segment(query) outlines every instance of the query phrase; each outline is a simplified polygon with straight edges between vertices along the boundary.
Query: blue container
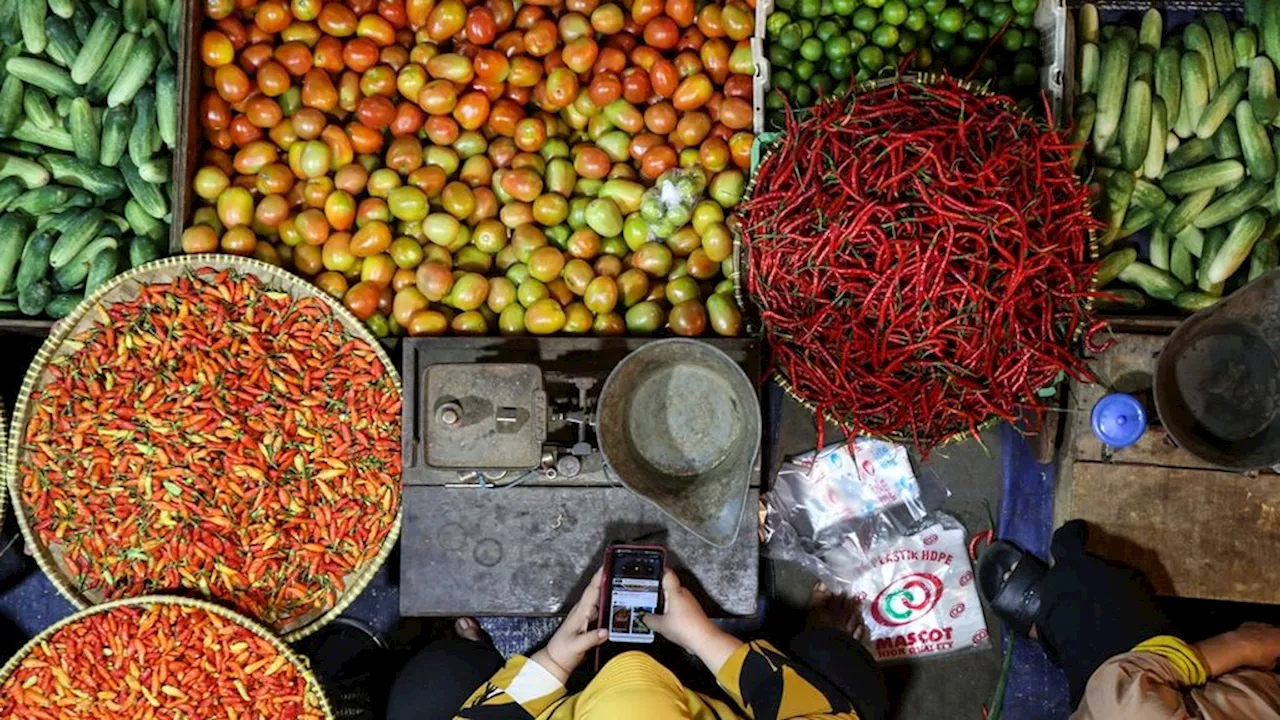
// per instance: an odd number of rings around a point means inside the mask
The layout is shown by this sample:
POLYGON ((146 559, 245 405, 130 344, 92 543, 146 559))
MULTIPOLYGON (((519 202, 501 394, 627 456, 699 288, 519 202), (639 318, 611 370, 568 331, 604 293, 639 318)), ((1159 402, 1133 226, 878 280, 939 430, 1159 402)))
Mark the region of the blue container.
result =
POLYGON ((1101 398, 1094 406, 1091 415, 1091 423, 1094 434, 1106 445, 1116 449, 1126 447, 1140 439, 1147 427, 1147 415, 1145 407, 1132 395, 1121 393, 1112 393, 1101 398))

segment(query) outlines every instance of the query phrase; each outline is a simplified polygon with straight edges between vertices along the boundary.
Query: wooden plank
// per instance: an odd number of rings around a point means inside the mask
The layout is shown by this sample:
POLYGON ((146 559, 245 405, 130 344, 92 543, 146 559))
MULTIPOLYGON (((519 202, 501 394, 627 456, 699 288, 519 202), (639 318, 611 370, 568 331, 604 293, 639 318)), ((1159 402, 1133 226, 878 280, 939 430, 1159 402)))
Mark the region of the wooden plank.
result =
POLYGON ((1218 469, 1176 446, 1161 427, 1150 406, 1149 429, 1140 440, 1131 446, 1117 450, 1104 447, 1091 430, 1090 414, 1095 403, 1109 392, 1125 392, 1149 398, 1157 359, 1165 341, 1165 337, 1152 335, 1118 334, 1115 346, 1091 360, 1090 365, 1098 379, 1096 383, 1071 382, 1068 408, 1072 426, 1067 445, 1072 459, 1089 462, 1114 462, 1188 468, 1218 469))
POLYGON ((400 558, 400 608, 403 616, 506 615, 550 615, 564 613, 601 560, 606 544, 666 530, 666 534, 644 541, 666 547, 671 565, 688 571, 685 577, 710 615, 722 617, 755 613, 759 572, 757 524, 758 491, 751 490, 736 542, 728 548, 714 548, 673 523, 654 506, 623 488, 548 488, 518 487, 502 490, 451 489, 435 486, 410 486, 404 488, 404 522, 400 558))
POLYGON ((1273 573, 1266 570, 1274 565, 1276 547, 1280 547, 1280 478, 1274 475, 1250 476, 1218 471, 1079 462, 1073 466, 1071 515, 1089 521, 1097 530, 1090 539, 1090 549, 1108 558, 1129 563, 1145 572, 1159 593, 1183 597, 1280 604, 1280 590, 1273 573))

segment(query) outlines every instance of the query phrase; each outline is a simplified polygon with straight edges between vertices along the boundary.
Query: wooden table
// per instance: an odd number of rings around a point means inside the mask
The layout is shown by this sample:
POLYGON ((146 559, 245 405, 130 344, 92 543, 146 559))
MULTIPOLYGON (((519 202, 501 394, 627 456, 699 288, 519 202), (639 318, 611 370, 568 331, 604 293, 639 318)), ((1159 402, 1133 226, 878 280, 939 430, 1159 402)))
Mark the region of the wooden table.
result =
POLYGON ((1133 446, 1114 451, 1104 447, 1091 432, 1089 413, 1096 401, 1110 391, 1149 393, 1156 362, 1165 336, 1120 334, 1116 346, 1091 360, 1098 384, 1071 383, 1063 456, 1055 502, 1055 524, 1082 517, 1095 527, 1089 548, 1105 557, 1127 562, 1146 572, 1160 594, 1186 597, 1280 604, 1280 584, 1275 583, 1275 554, 1280 545, 1280 476, 1270 473, 1244 475, 1218 470, 1173 445, 1153 415, 1147 433, 1133 446))

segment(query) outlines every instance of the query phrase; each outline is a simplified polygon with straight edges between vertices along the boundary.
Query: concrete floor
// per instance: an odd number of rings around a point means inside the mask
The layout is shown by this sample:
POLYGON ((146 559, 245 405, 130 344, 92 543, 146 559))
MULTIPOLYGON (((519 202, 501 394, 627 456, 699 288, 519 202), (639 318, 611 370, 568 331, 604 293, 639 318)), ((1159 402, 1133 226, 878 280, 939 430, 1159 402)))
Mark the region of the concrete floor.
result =
MULTIPOLYGON (((894 717, 904 720, 954 720, 958 718, 980 718, 982 706, 990 700, 1000 670, 1001 654, 994 641, 992 649, 962 653, 956 656, 903 662, 885 668, 896 710, 894 717)), ((982 435, 982 443, 972 440, 958 442, 935 451, 926 463, 913 453, 913 464, 918 473, 933 471, 952 494, 942 508, 962 522, 971 534, 989 528, 988 506, 993 517, 997 512, 1001 494, 1000 434, 992 429, 982 435)), ((769 478, 774 475, 782 457, 815 448, 816 434, 812 415, 796 402, 785 396, 779 408, 776 451, 772 454, 769 478)), ((775 592, 779 600, 793 607, 803 607, 816 578, 794 564, 779 561, 775 566, 775 592)), ((988 630, 992 638, 1000 638, 998 623, 988 614, 988 630)), ((829 427, 826 436, 828 443, 841 437, 837 429, 829 427)))

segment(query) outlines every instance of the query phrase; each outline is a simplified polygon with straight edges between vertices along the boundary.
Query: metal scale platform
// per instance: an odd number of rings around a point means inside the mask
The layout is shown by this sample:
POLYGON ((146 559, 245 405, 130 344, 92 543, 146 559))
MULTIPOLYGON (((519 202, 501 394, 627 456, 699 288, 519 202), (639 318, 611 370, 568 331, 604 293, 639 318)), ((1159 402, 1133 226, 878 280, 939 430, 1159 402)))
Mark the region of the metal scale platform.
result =
MULTIPOLYGON (((731 546, 716 549, 690 533, 643 498, 620 486, 604 468, 593 430, 595 400, 611 370, 625 356, 650 340, 618 338, 494 338, 410 338, 403 342, 404 414, 404 524, 401 541, 400 602, 402 616, 463 615, 555 615, 567 610, 610 542, 635 541, 665 545, 673 566, 686 569, 709 613, 719 616, 751 615, 756 611, 759 549, 755 515, 760 489, 760 466, 757 458, 741 530, 731 546)), ((727 354, 759 385, 759 344, 752 340, 716 339, 707 341, 727 354)))

